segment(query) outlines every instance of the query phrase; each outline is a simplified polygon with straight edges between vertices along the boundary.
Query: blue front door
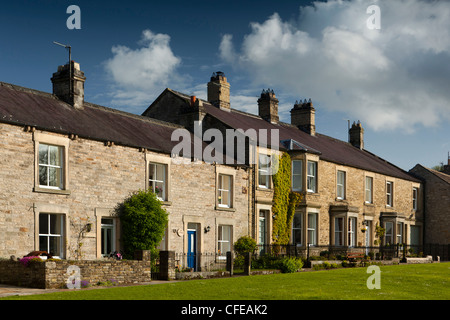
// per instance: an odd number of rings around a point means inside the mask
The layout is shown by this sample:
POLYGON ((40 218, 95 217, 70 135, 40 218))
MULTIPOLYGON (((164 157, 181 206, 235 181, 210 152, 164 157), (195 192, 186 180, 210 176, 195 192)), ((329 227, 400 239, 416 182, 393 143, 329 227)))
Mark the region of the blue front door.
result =
POLYGON ((188 230, 188 249, 187 258, 188 268, 192 268, 192 269, 196 270, 196 230, 188 230))

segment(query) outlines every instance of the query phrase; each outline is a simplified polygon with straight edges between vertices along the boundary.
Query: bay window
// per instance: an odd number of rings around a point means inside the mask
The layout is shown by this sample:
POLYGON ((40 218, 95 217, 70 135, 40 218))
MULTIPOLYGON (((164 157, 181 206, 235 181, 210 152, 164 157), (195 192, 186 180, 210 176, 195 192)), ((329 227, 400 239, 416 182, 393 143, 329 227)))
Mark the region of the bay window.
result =
POLYGON ((293 220, 292 233, 293 244, 295 244, 301 246, 303 242, 303 229, 302 231, 303 225, 303 214, 297 212, 294 216, 293 220))
POLYGON ((316 213, 308 213, 308 219, 307 223, 308 223, 307 227, 308 243, 309 244, 313 245, 317 245, 317 220, 318 214, 316 213))

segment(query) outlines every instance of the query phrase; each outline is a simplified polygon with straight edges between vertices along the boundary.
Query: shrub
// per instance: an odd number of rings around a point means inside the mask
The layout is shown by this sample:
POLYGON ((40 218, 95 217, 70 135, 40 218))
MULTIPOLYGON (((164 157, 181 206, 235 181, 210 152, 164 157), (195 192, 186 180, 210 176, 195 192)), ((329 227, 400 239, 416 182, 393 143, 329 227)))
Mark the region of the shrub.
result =
POLYGON ((292 273, 296 272, 300 269, 302 268, 303 264, 302 260, 298 258, 294 258, 292 257, 290 258, 286 258, 282 259, 279 263, 279 269, 280 269, 282 273, 292 273))
POLYGON ((257 259, 252 261, 252 268, 259 269, 279 269, 280 258, 276 256, 268 254, 264 254, 257 259))
POLYGON ((125 257, 129 259, 133 258, 135 250, 151 250, 151 257, 156 257, 158 253, 157 247, 163 238, 165 229, 168 222, 168 214, 161 206, 161 202, 152 191, 138 191, 130 196, 121 204, 115 209, 120 217, 122 229, 122 237, 125 257))
POLYGON ((249 236, 241 236, 234 244, 234 249, 239 255, 243 255, 243 254, 248 252, 252 253, 257 249, 257 245, 256 240, 255 240, 249 236))
POLYGON ((28 256, 20 259, 19 261, 23 266, 27 267, 30 263, 37 262, 43 262, 43 261, 40 257, 36 256, 28 256))
POLYGON ((237 255, 234 260, 234 267, 237 268, 242 268, 244 265, 244 257, 241 255, 237 255))

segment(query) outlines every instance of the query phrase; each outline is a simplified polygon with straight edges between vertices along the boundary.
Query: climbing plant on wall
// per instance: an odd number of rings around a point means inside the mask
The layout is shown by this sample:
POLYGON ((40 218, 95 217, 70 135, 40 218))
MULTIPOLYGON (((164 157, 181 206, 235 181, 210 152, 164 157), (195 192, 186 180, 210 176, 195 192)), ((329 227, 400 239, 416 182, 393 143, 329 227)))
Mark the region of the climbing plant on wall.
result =
POLYGON ((289 244, 292 222, 296 207, 301 200, 301 194, 291 191, 291 159, 288 153, 283 153, 283 155, 277 159, 278 170, 273 176, 274 193, 272 211, 274 217, 272 233, 273 243, 281 245, 289 244))

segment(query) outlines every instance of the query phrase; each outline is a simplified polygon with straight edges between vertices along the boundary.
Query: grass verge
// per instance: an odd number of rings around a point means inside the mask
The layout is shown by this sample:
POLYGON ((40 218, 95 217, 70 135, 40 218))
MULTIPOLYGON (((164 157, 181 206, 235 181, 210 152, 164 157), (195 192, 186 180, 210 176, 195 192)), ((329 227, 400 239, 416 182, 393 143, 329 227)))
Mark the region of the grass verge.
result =
POLYGON ((368 289, 366 283, 371 274, 367 274, 367 268, 352 268, 288 274, 280 274, 257 276, 244 276, 228 278, 162 283, 164 284, 98 289, 87 289, 73 290, 37 295, 7 297, 3 300, 174 300, 450 300, 450 263, 435 263, 433 264, 381 266, 380 289, 368 289))

